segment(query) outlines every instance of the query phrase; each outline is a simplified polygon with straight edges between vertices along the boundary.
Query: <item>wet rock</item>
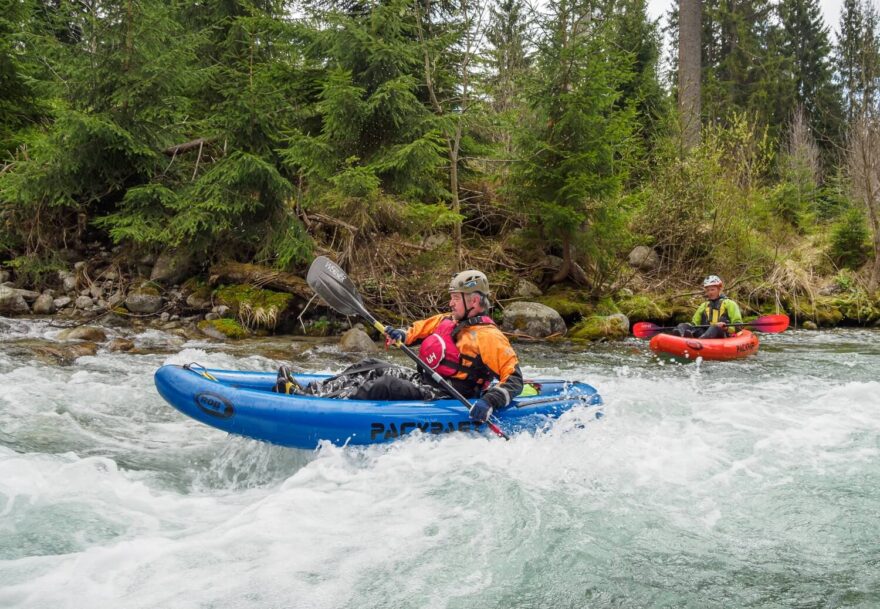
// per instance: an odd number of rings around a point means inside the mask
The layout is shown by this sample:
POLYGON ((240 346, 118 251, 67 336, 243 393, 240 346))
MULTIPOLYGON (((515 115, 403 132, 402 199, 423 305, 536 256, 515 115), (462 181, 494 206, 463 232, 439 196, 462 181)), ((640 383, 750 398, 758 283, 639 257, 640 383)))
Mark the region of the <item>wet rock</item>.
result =
POLYGON ((14 287, 10 289, 12 289, 22 297, 26 302, 31 303, 35 302, 38 297, 40 296, 40 292, 30 290, 15 288, 14 287))
POLYGON ((581 321, 572 329, 571 336, 573 339, 594 341, 603 340, 619 340, 627 337, 629 332, 629 321, 625 315, 619 313, 606 316, 594 315, 588 317, 581 321))
POLYGON ((424 239, 422 245, 429 250, 433 250, 438 248, 444 245, 449 241, 449 237, 445 234, 441 233, 429 235, 424 239))
POLYGON ((83 340, 93 342, 103 342, 107 339, 106 334, 102 329, 91 326, 80 326, 63 331, 59 333, 58 337, 63 340, 83 340))
POLYGON ((68 293, 76 291, 77 287, 77 281, 76 276, 68 272, 59 272, 59 275, 62 282, 63 290, 68 293))
POLYGON ((101 325, 108 327, 126 327, 130 326, 129 318, 114 312, 109 312, 101 317, 101 325))
POLYGON ((6 315, 10 316, 30 314, 30 309, 24 297, 21 295, 19 290, 5 286, 0 286, 0 315, 6 315))
POLYGON ((156 260, 150 274, 150 280, 164 284, 171 284, 178 283, 187 277, 193 267, 195 266, 193 257, 187 252, 179 250, 170 249, 162 252, 156 260))
POLYGON ((50 315, 56 312, 57 309, 55 305, 53 297, 50 293, 44 293, 39 296, 34 303, 33 308, 33 313, 39 315, 50 315))
POLYGON ((637 246, 629 253, 628 260, 629 265, 637 269, 645 272, 649 272, 657 270, 660 264, 660 258, 653 248, 646 246, 637 246))
POLYGON ((554 335, 563 335, 567 330, 564 320, 557 311, 543 304, 523 301, 513 303, 505 309, 502 329, 508 332, 521 333, 536 338, 543 338, 554 335))
POLYGON ((239 339, 247 337, 248 333, 239 323, 234 320, 225 318, 216 320, 206 320, 199 323, 198 327, 201 332, 210 337, 221 340, 234 339, 239 339))
POLYGON ((557 256, 550 255, 546 255, 543 260, 543 265, 545 269, 554 274, 560 270, 561 270, 564 264, 564 260, 557 256))
POLYGON ((142 292, 133 292, 128 295, 125 300, 125 305, 128 310, 134 313, 145 314, 151 314, 161 310, 163 303, 163 298, 157 294, 142 292))
POLYGON ((66 308, 72 301, 71 297, 65 296, 61 296, 53 300, 54 307, 55 305, 56 310, 66 308))
POLYGON ((117 291, 109 296, 107 300, 107 308, 114 308, 123 304, 125 300, 125 294, 121 291, 117 291))
POLYGON ((804 321, 801 325, 801 328, 805 330, 818 330, 818 328, 817 324, 810 320, 806 320, 808 321, 804 321))
POLYGON ((649 296, 645 295, 639 295, 622 298, 616 303, 617 308, 629 318, 635 321, 640 321, 663 320, 669 318, 671 313, 668 307, 661 306, 649 296))
POLYGON ((84 295, 77 297, 74 304, 77 309, 90 309, 94 304, 94 302, 90 296, 84 295))
POLYGON ((97 344, 86 342, 64 345, 52 344, 38 345, 33 348, 34 354, 41 360, 51 364, 70 365, 78 358, 84 356, 94 356, 97 352, 97 344))
POLYGON ((4 270, 0 270, 0 284, 4 283, 10 280, 10 274, 8 271, 4 270))
POLYGON ((542 295, 541 289, 534 283, 525 279, 521 279, 518 283, 514 291, 514 296, 522 298, 536 298, 542 295))
POLYGON ((201 292, 195 292, 186 297, 186 305, 190 308, 200 310, 206 310, 211 308, 211 301, 210 296, 205 297, 201 292))
POLYGON ((354 327, 343 334, 340 339, 339 346, 341 351, 349 353, 374 353, 378 351, 377 345, 362 328, 354 327))

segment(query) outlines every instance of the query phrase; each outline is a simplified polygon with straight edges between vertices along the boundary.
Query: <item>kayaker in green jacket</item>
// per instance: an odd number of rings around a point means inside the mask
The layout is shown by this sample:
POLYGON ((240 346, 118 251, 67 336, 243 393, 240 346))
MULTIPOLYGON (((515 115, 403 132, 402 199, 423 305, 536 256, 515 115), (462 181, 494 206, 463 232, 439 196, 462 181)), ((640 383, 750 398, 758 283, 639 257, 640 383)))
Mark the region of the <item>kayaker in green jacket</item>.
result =
POLYGON ((742 323, 742 316, 738 304, 721 293, 723 282, 717 275, 711 275, 703 281, 703 289, 706 300, 700 305, 692 318, 692 322, 679 324, 672 334, 688 338, 722 338, 728 335, 736 333, 737 329, 730 324, 742 323), (694 326, 709 326, 705 330, 694 326))

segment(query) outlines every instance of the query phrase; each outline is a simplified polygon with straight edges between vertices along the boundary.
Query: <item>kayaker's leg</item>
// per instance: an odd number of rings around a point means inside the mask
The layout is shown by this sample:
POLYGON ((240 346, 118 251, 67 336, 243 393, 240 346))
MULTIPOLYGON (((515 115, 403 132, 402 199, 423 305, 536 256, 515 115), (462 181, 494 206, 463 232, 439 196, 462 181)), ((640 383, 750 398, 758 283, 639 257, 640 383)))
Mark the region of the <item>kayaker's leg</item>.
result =
POLYGON ((288 394, 304 394, 307 392, 305 388, 296 381, 287 366, 283 365, 279 367, 275 386, 272 388, 272 392, 288 394))
POLYGON ((693 325, 689 323, 682 323, 677 325, 675 329, 670 333, 673 335, 686 338, 691 338, 696 337, 697 331, 693 325))
POLYGON ((711 325, 699 338, 708 339, 722 338, 726 337, 726 330, 716 325, 711 325))
POLYGON ((352 395, 352 399, 369 400, 420 400, 425 399, 421 387, 410 381, 390 375, 383 375, 378 378, 367 382, 360 386, 356 392, 352 395))

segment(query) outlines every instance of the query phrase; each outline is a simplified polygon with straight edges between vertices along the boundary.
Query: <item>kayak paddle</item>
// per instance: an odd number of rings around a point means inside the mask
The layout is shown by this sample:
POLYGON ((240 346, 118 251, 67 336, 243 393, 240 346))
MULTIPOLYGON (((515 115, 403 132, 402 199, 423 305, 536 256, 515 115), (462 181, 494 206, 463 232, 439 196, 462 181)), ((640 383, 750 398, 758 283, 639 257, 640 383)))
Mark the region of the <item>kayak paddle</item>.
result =
MULTIPOLYGON (((778 333, 783 331, 789 327, 789 319, 787 315, 783 314, 773 314, 760 317, 750 322, 728 324, 729 326, 738 327, 750 327, 762 332, 769 333, 778 333)), ((673 330, 677 327, 661 327, 649 322, 638 322, 633 327, 633 335, 638 338, 650 338, 665 331, 673 330)), ((695 328, 704 328, 711 327, 707 325, 695 326, 695 328)))
MULTIPOLYGON (((343 315, 358 316, 363 318, 382 334, 385 334, 385 325, 378 321, 366 308, 353 282, 341 268, 325 256, 319 256, 312 262, 307 275, 307 282, 318 295, 330 306, 343 315)), ((448 383, 445 379, 427 365, 405 344, 399 343, 400 348, 427 374, 448 393, 456 399, 470 411, 471 403, 448 383)), ((496 425, 487 419, 486 424, 495 434, 507 440, 510 438, 496 425)))

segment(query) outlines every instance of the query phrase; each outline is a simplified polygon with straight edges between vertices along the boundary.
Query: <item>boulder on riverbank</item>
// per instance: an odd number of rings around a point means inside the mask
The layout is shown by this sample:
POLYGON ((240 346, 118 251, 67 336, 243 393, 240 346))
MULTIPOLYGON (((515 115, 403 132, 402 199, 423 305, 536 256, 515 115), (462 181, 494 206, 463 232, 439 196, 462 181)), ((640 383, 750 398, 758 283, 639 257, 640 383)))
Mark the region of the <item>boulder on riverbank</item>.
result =
POLYGON ((509 305, 505 310, 502 325, 502 330, 516 334, 522 334, 532 338, 545 338, 553 336, 562 336, 568 331, 565 322, 557 311, 541 303, 521 301, 509 305))
POLYGON ((375 353, 379 350, 376 344, 365 331, 362 326, 359 324, 343 334, 340 339, 339 344, 340 350, 347 353, 375 353))
POLYGON ((249 336, 248 331, 244 328, 234 319, 222 318, 224 319, 204 320, 197 324, 198 329, 207 336, 219 340, 233 339, 233 340, 245 338, 249 336))
POLYGON ((107 339, 106 333, 100 328, 86 325, 64 330, 59 333, 58 338, 64 340, 81 340, 98 343, 99 342, 105 342, 107 339))
POLYGON ((615 313, 607 316, 597 315, 593 315, 584 319, 573 327, 570 335, 572 339, 577 340, 589 341, 620 340, 626 338, 629 334, 629 330, 630 326, 628 318, 623 313, 615 313))
POLYGON ((30 308, 22 294, 23 290, 0 285, 0 315, 12 316, 21 315, 26 315, 31 312, 30 308))

